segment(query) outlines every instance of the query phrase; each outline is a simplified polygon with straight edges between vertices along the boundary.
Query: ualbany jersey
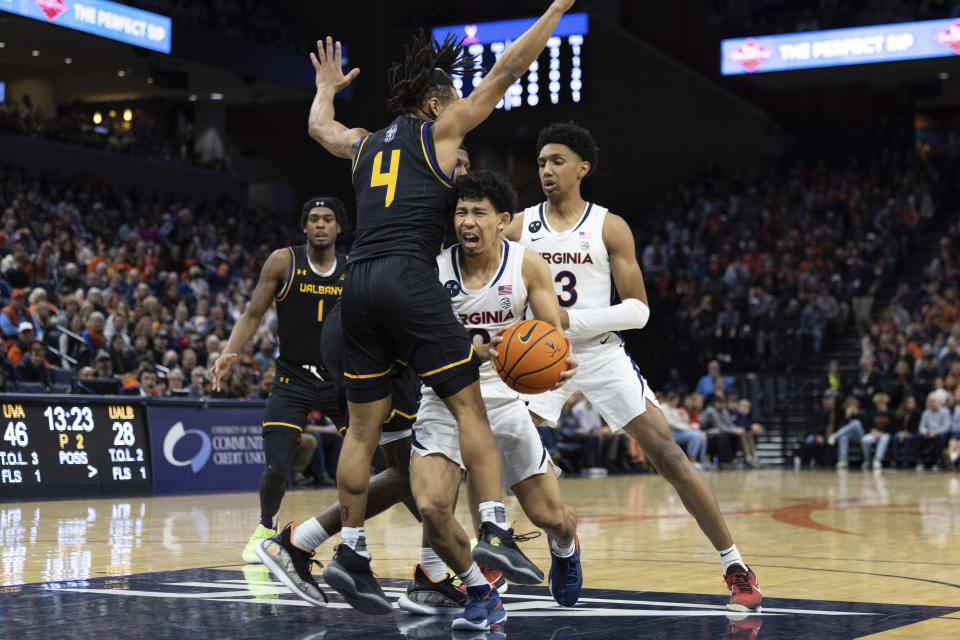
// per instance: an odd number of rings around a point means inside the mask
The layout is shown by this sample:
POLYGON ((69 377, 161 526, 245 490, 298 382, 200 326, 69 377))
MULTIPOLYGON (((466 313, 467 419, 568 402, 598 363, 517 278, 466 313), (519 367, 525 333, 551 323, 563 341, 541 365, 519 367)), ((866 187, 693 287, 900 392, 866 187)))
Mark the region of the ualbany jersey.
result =
MULTIPOLYGON (((540 254, 548 264, 552 274, 560 306, 566 308, 594 309, 610 307, 612 299, 612 284, 609 255, 601 236, 607 208, 588 202, 580 220, 566 231, 557 232, 549 228, 542 203, 524 210, 520 244, 540 254)), ((575 341, 573 346, 576 353, 603 345, 619 346, 623 343, 616 334, 609 333, 582 340, 575 341)))
POLYGON ((339 301, 343 291, 346 256, 338 253, 333 267, 328 273, 318 273, 308 259, 306 244, 287 248, 291 262, 286 282, 277 295, 278 331, 281 358, 292 365, 318 365, 322 364, 321 335, 322 323, 329 312, 339 301))
POLYGON ((350 260, 354 262, 388 256, 409 255, 432 261, 441 247, 449 216, 448 193, 454 182, 438 166, 433 141, 433 123, 400 115, 387 127, 369 135, 360 142, 353 162, 352 175, 357 200, 357 220, 350 260))
MULTIPOLYGON (((523 318, 527 307, 527 293, 522 276, 524 248, 516 243, 502 240, 502 258, 500 266, 493 278, 479 290, 469 290, 463 284, 458 263, 459 245, 453 245, 437 256, 438 275, 451 297, 455 312, 476 345, 489 343, 492 335, 523 318)), ((487 361, 480 366, 480 380, 484 399, 514 399, 519 396, 501 380, 491 362, 487 361)))

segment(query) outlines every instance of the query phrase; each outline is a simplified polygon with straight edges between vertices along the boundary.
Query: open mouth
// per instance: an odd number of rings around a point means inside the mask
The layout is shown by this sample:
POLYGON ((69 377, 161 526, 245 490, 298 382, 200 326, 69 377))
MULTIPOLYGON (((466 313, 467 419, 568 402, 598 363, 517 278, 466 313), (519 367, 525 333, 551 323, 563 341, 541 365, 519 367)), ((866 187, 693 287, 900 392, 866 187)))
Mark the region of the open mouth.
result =
POLYGON ((471 232, 465 232, 461 234, 461 244, 466 248, 475 248, 479 245, 480 239, 478 234, 471 232))
POLYGON ((543 180, 543 189, 548 192, 553 191, 556 187, 556 183, 551 180, 543 180))

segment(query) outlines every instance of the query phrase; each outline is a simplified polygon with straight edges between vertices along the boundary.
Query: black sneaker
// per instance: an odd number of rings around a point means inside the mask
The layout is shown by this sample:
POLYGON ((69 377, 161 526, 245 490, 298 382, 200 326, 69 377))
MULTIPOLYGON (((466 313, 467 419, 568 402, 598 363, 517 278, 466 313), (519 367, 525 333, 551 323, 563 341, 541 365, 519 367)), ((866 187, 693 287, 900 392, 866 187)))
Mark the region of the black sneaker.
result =
POLYGON ((312 565, 323 566, 313 558, 314 554, 293 545, 291 538, 294 525, 289 522, 281 532, 271 537, 259 541, 253 548, 256 554, 271 573, 300 598, 317 606, 326 606, 328 599, 313 577, 311 571, 312 565))
POLYGON ((503 529, 490 522, 482 522, 480 529, 480 534, 477 545, 472 552, 472 558, 479 565, 500 570, 506 579, 519 584, 540 584, 544 579, 544 575, 535 564, 526 557, 518 547, 515 541, 520 537, 515 537, 513 529, 503 529))
POLYGON ((440 615, 448 613, 456 613, 462 610, 467 597, 465 589, 461 590, 454 585, 454 578, 450 576, 436 582, 432 580, 423 569, 422 565, 418 564, 415 569, 414 578, 407 587, 406 594, 402 595, 398 601, 399 608, 410 613, 418 615, 440 615))
POLYGON ((322 575, 327 585, 339 593, 347 603, 360 612, 372 615, 382 615, 390 612, 392 607, 373 575, 370 566, 370 559, 362 556, 345 544, 340 544, 336 548, 333 560, 325 567, 322 575))

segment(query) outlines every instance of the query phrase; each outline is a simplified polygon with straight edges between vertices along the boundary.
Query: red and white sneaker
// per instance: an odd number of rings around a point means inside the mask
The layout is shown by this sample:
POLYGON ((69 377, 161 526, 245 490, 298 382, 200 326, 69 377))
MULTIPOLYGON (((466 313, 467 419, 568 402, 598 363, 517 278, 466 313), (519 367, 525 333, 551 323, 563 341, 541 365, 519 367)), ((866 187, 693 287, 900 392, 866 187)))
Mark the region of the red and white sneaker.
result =
POLYGON ((761 617, 747 614, 740 614, 741 617, 733 617, 737 614, 728 614, 729 622, 722 640, 757 640, 762 623, 761 617))
POLYGON ((727 569, 725 581, 731 595, 727 609, 734 611, 759 611, 762 603, 762 594, 759 588, 756 576, 753 572, 739 565, 733 565, 727 569))
POLYGON ((506 593, 508 589, 507 581, 499 570, 488 568, 480 565, 479 568, 488 582, 501 594, 506 593))

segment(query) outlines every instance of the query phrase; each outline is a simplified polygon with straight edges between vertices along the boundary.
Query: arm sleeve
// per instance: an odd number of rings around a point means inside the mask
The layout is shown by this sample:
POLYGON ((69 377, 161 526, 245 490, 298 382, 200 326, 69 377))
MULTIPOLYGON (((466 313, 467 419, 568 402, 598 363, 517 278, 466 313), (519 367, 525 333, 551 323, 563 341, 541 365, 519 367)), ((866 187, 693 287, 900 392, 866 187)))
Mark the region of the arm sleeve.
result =
POLYGON ((620 303, 605 308, 595 309, 568 309, 570 327, 567 332, 568 336, 574 339, 586 338, 612 331, 644 328, 650 316, 650 309, 646 304, 635 298, 629 298, 620 303))

